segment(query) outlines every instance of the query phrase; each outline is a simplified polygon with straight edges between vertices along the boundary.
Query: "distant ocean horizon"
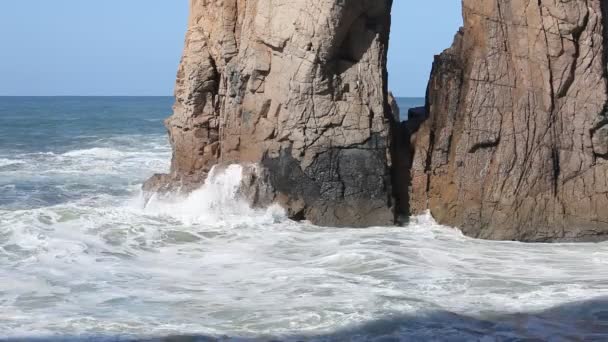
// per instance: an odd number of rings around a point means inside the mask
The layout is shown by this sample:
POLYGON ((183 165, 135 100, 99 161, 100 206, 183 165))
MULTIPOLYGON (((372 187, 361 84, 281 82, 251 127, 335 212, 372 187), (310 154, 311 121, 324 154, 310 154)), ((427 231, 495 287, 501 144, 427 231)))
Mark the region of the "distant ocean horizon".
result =
POLYGON ((408 112, 410 108, 421 107, 425 105, 425 97, 396 97, 397 103, 399 107, 401 120, 403 121, 408 119, 408 112))

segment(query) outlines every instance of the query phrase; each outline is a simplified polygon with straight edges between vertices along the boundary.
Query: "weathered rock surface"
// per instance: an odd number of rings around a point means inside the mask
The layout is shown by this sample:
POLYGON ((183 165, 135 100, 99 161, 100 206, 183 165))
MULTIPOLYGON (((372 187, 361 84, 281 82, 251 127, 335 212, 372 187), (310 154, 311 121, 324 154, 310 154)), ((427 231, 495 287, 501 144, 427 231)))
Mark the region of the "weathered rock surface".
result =
POLYGON ((456 36, 453 46, 435 59, 425 109, 412 109, 409 122, 398 124, 397 104, 387 90, 386 57, 392 0, 233 0, 213 1, 191 0, 191 14, 184 55, 178 74, 174 115, 166 121, 174 151, 170 175, 156 175, 145 186, 145 191, 189 191, 201 185, 213 165, 245 164, 241 194, 256 206, 279 201, 295 219, 307 219, 319 225, 344 226, 389 225, 428 210, 441 223, 459 227, 468 235, 481 238, 532 241, 579 240, 603 240, 608 238, 608 46, 608 2, 597 0, 463 0, 464 26, 456 36))
POLYGON ((459 227, 468 235, 481 238, 532 241, 577 240, 602 240, 608 238, 608 131, 606 70, 608 45, 608 2, 601 0, 574 0, 566 1, 544 0, 463 0, 464 27, 457 35, 453 46, 436 58, 429 88, 427 111, 430 117, 415 135, 415 153, 412 171, 411 207, 414 214, 429 209, 438 222, 459 227))
POLYGON ((386 62, 392 0, 231 0, 215 1, 191 0, 191 13, 183 57, 178 73, 174 114, 166 122, 174 151, 170 175, 157 175, 146 184, 146 191, 164 191, 177 188, 189 190, 199 185, 215 164, 254 163, 264 168, 276 201, 282 203, 294 218, 309 219, 315 224, 337 226, 361 226, 394 224, 396 203, 391 180, 393 116, 388 101, 386 62))

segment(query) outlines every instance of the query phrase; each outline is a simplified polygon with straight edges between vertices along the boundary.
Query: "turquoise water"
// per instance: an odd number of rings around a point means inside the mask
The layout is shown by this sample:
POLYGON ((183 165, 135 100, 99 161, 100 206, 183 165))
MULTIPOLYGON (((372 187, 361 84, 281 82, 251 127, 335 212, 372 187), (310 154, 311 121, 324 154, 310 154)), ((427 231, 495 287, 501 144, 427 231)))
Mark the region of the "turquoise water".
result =
MULTIPOLYGON (((587 340, 608 340, 608 244, 540 245, 472 240, 461 235, 460 231, 436 224, 429 215, 414 218, 407 227, 381 227, 366 229, 330 229, 287 220, 281 208, 251 209, 236 196, 241 174, 238 165, 212 175, 205 186, 186 197, 155 198, 145 207, 140 191, 141 183, 152 174, 169 170, 171 151, 162 121, 170 112, 173 98, 0 98, 0 338, 60 340, 71 337, 77 340, 110 341, 185 335, 240 341, 278 339, 292 341, 420 341, 437 339, 454 341, 587 340)), ((399 99, 403 110, 423 103, 422 99, 399 99)))

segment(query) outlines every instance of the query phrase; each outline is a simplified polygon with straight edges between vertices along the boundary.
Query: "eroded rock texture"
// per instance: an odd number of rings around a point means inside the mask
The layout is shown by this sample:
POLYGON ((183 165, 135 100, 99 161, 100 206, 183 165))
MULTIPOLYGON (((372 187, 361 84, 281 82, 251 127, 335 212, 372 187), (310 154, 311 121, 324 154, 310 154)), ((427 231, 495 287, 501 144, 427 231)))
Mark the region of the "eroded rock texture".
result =
POLYGON ((183 58, 178 75, 174 115, 166 121, 174 151, 170 175, 156 176, 145 187, 149 190, 165 189, 178 184, 190 189, 200 184, 213 165, 232 163, 257 163, 267 170, 266 176, 275 192, 275 199, 287 207, 294 218, 304 218, 321 225, 344 226, 386 225, 394 223, 394 202, 391 184, 391 127, 393 120, 387 97, 386 58, 392 0, 191 0, 191 14, 183 58))
POLYGON ((608 133, 606 71, 606 55, 608 39, 606 32, 608 2, 597 0, 463 0, 464 27, 457 35, 453 46, 436 58, 428 95, 428 119, 415 135, 415 154, 412 172, 412 211, 417 214, 429 209, 439 222, 460 227, 470 236, 491 239, 514 239, 527 241, 574 240, 599 240, 608 238, 608 133))

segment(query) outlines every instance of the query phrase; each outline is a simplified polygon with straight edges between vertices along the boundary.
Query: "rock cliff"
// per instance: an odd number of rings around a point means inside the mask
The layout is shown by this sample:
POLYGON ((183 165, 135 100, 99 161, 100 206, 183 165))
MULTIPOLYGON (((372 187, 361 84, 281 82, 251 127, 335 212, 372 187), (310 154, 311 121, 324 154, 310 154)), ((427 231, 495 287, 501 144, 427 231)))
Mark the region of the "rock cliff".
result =
POLYGON ((457 33, 452 47, 436 57, 428 89, 426 109, 411 110, 409 122, 398 124, 398 110, 387 90, 386 62, 392 0, 231 0, 215 1, 191 0, 191 16, 176 86, 174 114, 166 121, 174 151, 170 175, 155 175, 145 186, 147 191, 189 190, 200 185, 213 166, 234 163, 247 164, 241 193, 256 206, 278 201, 288 209, 291 217, 329 226, 391 225, 402 216, 429 211, 441 223, 461 228, 467 235, 479 238, 530 241, 604 240, 608 238, 608 46, 608 2, 601 0, 463 0, 464 27, 457 33))
POLYGON ((436 58, 428 90, 427 120, 414 136, 415 154, 412 170, 411 205, 413 214, 429 209, 438 222, 462 228, 467 235, 481 238, 532 241, 577 240, 602 240, 608 238, 608 103, 606 70, 608 49, 607 20, 608 2, 601 0, 539 1, 507 0, 463 0, 464 27, 457 35, 452 47, 436 58))
POLYGON ((288 209, 291 217, 310 220, 315 224, 337 226, 361 226, 394 224, 396 202, 392 185, 392 133, 394 122, 388 98, 386 63, 392 0, 231 0, 215 1, 191 0, 191 10, 183 57, 178 73, 174 114, 166 122, 174 151, 170 175, 156 175, 144 187, 149 191, 169 190, 178 186, 187 190, 200 185, 214 164, 253 163, 262 174, 246 177, 250 184, 266 182, 262 198, 253 195, 255 204, 278 201, 288 209))

